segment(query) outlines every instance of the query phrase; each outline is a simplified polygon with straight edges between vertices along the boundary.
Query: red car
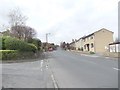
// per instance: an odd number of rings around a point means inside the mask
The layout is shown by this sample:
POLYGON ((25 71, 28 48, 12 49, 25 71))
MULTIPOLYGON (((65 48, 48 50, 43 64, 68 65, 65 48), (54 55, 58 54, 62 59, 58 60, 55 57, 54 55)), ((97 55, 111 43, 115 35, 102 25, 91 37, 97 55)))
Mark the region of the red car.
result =
POLYGON ((53 48, 49 48, 48 51, 53 51, 53 48))

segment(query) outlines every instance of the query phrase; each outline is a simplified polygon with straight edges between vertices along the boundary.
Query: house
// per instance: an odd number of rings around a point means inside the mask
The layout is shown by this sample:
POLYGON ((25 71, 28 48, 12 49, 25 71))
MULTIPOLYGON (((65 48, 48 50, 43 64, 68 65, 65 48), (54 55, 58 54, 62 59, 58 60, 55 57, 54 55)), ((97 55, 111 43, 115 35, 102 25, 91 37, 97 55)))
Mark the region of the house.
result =
POLYGON ((0 32, 0 36, 3 36, 2 32, 0 32))
POLYGON ((0 36, 10 36, 10 30, 5 30, 7 31, 0 32, 0 36))
POLYGON ((84 37, 82 37, 80 38, 77 40, 76 39, 75 46, 76 50, 80 50, 83 51, 83 45, 84 47, 83 43, 84 45, 83 40, 84 37))
POLYGON ((70 43, 70 45, 69 43, 70 49, 75 50, 76 50, 76 44, 75 46, 76 42, 74 41, 70 43))
POLYGON ((109 51, 112 52, 120 52, 120 42, 113 42, 115 43, 110 43, 109 46, 109 51))
POLYGON ((80 38, 81 39, 79 39, 74 43, 74 47, 75 47, 77 51, 79 49, 83 51, 88 51, 91 52, 89 51, 97 53, 98 52, 99 53, 108 51, 109 43, 112 43, 113 41, 113 32, 108 30, 104 28, 101 29, 95 32, 80 38))

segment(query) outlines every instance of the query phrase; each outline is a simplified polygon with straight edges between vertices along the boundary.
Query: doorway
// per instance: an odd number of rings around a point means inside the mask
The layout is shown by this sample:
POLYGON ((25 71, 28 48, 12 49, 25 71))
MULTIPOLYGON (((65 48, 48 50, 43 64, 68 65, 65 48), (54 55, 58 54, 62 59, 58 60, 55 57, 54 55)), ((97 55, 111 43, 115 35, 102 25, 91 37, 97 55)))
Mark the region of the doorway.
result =
POLYGON ((90 44, 86 44, 87 48, 87 51, 90 51, 90 47, 89 49, 90 44))

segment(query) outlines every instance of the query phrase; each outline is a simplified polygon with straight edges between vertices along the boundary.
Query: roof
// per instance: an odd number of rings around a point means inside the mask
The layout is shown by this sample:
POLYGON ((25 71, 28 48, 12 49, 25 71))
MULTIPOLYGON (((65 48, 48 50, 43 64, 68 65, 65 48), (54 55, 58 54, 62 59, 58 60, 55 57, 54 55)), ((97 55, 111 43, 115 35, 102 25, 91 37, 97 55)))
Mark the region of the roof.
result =
POLYGON ((76 42, 71 42, 70 45, 74 43, 76 42))
POLYGON ((3 32, 0 32, 0 36, 2 33, 3 32))
POLYGON ((95 33, 92 33, 88 35, 81 38, 82 39, 84 39, 93 35, 95 33))
POLYGON ((112 33, 115 33, 105 28, 103 28, 99 30, 94 32, 95 33, 96 33, 102 30, 105 30, 112 33))
POLYGON ((84 39, 93 35, 96 33, 102 31, 100 30, 105 30, 112 33, 115 33, 111 31, 106 29, 107 28, 103 28, 99 30, 87 35, 80 38, 74 42, 69 43, 72 44, 79 41, 80 39, 84 39))
POLYGON ((82 37, 77 40, 78 42, 80 39, 84 39, 91 36, 96 33, 102 31, 100 30, 104 30, 108 31, 112 33, 115 33, 111 31, 104 28, 103 28, 99 30, 87 35, 82 37))
POLYGON ((112 43, 108 44, 111 45, 120 44, 120 42, 114 42, 112 43))

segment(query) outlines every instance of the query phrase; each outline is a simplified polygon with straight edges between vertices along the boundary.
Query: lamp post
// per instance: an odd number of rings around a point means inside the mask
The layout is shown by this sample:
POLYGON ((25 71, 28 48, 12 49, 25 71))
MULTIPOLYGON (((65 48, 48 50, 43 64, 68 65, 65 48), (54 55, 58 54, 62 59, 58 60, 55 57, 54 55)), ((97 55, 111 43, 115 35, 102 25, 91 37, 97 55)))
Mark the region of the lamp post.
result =
POLYGON ((50 35, 50 33, 46 33, 46 49, 48 52, 48 35, 50 35))

